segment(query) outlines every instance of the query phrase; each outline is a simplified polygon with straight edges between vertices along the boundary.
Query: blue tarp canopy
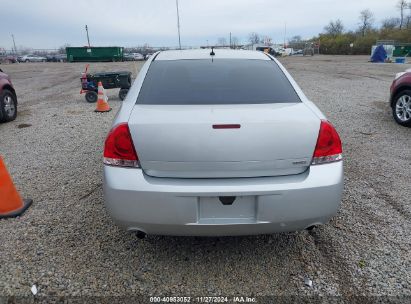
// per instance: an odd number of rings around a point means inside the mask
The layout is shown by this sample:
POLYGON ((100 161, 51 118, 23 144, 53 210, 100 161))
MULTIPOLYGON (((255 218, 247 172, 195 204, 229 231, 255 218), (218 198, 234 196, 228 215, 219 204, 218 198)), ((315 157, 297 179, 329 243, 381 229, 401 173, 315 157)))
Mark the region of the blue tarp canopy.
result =
POLYGON ((383 46, 384 45, 381 45, 377 46, 373 53, 371 57, 371 62, 384 62, 387 57, 387 54, 383 46))

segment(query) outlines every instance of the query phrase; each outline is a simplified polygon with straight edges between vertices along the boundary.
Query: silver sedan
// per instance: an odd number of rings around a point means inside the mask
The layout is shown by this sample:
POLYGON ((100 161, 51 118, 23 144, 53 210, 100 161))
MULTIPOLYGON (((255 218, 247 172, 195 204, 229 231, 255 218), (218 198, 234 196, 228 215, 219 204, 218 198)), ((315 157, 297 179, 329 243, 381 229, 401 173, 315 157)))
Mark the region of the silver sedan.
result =
POLYGON ((342 145, 338 134, 332 125, 319 110, 304 94, 283 66, 273 57, 260 51, 209 50, 167 51, 154 54, 144 65, 122 105, 105 142, 104 153, 104 193, 107 210, 117 224, 130 231, 137 231, 140 236, 147 234, 214 236, 262 234, 303 229, 326 223, 339 209, 343 187, 342 145))

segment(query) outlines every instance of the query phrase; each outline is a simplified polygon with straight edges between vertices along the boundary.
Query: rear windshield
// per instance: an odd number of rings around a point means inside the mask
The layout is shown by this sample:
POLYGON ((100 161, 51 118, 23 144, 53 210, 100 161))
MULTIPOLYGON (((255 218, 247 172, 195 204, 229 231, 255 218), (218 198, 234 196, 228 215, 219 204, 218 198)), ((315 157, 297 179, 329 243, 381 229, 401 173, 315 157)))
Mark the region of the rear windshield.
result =
POLYGON ((231 59, 211 59, 209 60, 187 60, 155 61, 151 64, 144 81, 137 100, 137 104, 172 105, 234 104, 294 103, 301 102, 293 87, 279 67, 274 61, 231 59))

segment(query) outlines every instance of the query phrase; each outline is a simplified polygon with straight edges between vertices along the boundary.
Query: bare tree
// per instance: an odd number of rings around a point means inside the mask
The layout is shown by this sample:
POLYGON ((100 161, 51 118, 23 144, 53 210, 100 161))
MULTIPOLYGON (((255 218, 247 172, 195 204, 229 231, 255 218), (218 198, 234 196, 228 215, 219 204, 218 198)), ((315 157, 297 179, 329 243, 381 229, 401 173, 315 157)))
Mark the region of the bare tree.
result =
POLYGON ((258 33, 254 32, 253 32, 249 34, 248 39, 249 41, 252 45, 257 44, 260 42, 260 37, 258 33))
POLYGON ((222 37, 218 38, 218 45, 223 46, 227 45, 227 42, 226 38, 222 37))
POLYGON ((63 46, 59 47, 58 52, 61 54, 65 54, 66 52, 66 48, 71 46, 71 45, 67 43, 66 42, 63 46))
POLYGON ((298 49, 302 49, 304 47, 305 43, 300 35, 295 35, 297 36, 293 36, 288 42, 288 46, 291 48, 298 49))
POLYGON ((389 29, 391 30, 396 28, 399 27, 400 23, 400 18, 396 18, 392 17, 393 18, 387 18, 382 21, 381 28, 384 29, 389 29))
POLYGON ((397 4, 397 7, 400 12, 400 26, 399 24, 400 29, 402 29, 404 24, 405 11, 408 7, 409 9, 409 5, 406 0, 399 0, 397 4))
POLYGON ((411 3, 411 2, 408 2, 407 9, 410 10, 410 12, 405 18, 405 22, 407 30, 411 25, 411 3))
POLYGON ((29 47, 27 47, 20 45, 21 46, 17 47, 18 51, 18 53, 23 54, 28 54, 34 51, 33 50, 33 49, 29 47))
POLYGON ((335 21, 330 21, 330 22, 324 29, 328 35, 337 36, 343 33, 344 29, 344 27, 341 20, 339 19, 338 19, 334 22, 335 21))
POLYGON ((374 21, 374 16, 372 12, 368 9, 366 9, 362 11, 361 10, 359 20, 360 18, 360 31, 363 37, 365 36, 366 32, 370 30, 374 21))
POLYGON ((293 36, 289 41, 290 45, 292 43, 300 43, 302 41, 302 37, 299 35, 295 35, 297 36, 293 36))
POLYGON ((235 48, 239 45, 239 39, 235 36, 233 36, 231 40, 232 47, 235 48))

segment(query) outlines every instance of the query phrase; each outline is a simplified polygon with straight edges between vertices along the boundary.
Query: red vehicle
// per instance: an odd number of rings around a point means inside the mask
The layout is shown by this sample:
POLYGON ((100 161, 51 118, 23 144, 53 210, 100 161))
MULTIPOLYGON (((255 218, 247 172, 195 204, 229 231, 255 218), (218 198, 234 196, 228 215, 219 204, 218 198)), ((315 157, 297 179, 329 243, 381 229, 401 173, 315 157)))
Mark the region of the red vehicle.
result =
POLYGON ((407 70, 404 72, 398 73, 395 77, 390 89, 390 104, 392 108, 393 116, 397 123, 401 125, 411 127, 411 70, 407 70))
POLYGON ((17 115, 17 97, 16 93, 9 76, 0 69, 0 122, 6 122, 11 121, 15 119, 17 115))
POLYGON ((7 55, 5 56, 0 56, 0 64, 3 63, 17 63, 18 61, 17 62, 17 57, 12 55, 7 55))

